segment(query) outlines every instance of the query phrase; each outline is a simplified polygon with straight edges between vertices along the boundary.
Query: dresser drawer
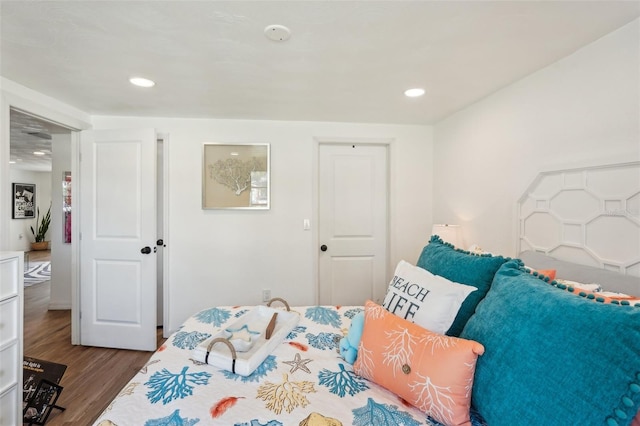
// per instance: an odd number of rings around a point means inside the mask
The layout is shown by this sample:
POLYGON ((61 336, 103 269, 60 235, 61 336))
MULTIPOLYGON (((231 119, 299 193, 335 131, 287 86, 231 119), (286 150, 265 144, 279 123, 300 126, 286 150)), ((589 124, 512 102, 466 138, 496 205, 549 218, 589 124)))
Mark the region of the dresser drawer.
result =
POLYGON ((18 325, 20 320, 19 315, 19 303, 18 298, 13 298, 0 303, 0 347, 18 339, 18 325))
POLYGON ((17 384, 18 378, 18 368, 22 368, 22 362, 18 358, 18 343, 7 347, 0 351, 0 394, 13 385, 17 384))
POLYGON ((0 395, 0 425, 5 426, 17 426, 23 422, 19 421, 19 415, 21 418, 22 410, 18 392, 20 390, 17 385, 5 393, 0 395))
POLYGON ((4 299, 13 295, 18 295, 18 284, 19 272, 18 258, 14 257, 4 260, 0 260, 0 300, 4 299))

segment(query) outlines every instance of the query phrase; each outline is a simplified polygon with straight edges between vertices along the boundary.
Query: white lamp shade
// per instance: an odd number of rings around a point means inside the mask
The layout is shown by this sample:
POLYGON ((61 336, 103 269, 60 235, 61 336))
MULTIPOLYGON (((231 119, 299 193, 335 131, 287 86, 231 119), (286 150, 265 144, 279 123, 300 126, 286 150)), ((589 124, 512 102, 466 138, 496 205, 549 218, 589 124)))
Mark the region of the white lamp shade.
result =
POLYGON ((437 235, 445 242, 447 242, 459 248, 462 247, 462 240, 461 229, 460 225, 438 224, 434 224, 432 230, 432 235, 437 235))

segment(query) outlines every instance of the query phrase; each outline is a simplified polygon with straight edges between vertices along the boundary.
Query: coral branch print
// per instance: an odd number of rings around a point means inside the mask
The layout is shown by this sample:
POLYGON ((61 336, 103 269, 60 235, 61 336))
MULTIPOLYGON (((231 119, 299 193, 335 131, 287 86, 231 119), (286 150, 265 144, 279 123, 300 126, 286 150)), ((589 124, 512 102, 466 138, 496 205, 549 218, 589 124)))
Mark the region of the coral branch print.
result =
POLYGON ((185 366, 180 373, 172 373, 165 368, 161 371, 153 374, 145 385, 152 389, 146 395, 151 403, 156 403, 160 401, 165 405, 175 399, 180 399, 192 395, 194 385, 206 385, 211 376, 208 372, 186 373, 189 367, 185 366))
POLYGON ((361 308, 354 308, 347 310, 344 314, 344 316, 350 319, 354 319, 352 318, 359 313, 365 311, 361 308))
POLYGON ((176 409, 173 413, 166 417, 157 419, 151 419, 145 422, 144 426, 168 426, 177 425, 186 426, 190 426, 194 425, 200 421, 200 419, 189 419, 185 417, 184 418, 180 416, 180 410, 176 409))
POLYGON ((338 313, 334 310, 326 307, 320 306, 308 308, 305 314, 305 317, 310 319, 317 323, 322 324, 331 325, 336 328, 340 328, 342 322, 338 313))
POLYGON ((205 323, 209 323, 217 327, 221 326, 225 322, 229 319, 231 315, 229 311, 225 309, 216 308, 212 308, 200 312, 194 316, 199 322, 205 323))
POLYGON ((212 336, 208 333, 200 333, 196 331, 190 332, 178 331, 175 336, 172 343, 173 345, 182 349, 188 349, 192 350, 201 342, 212 336))
POLYGON ((305 407, 310 403, 304 395, 306 393, 316 393, 313 382, 306 381, 296 382, 290 382, 286 373, 283 376, 283 382, 279 384, 267 382, 259 387, 257 396, 267 402, 266 407, 277 414, 281 413, 283 408, 289 413, 298 406, 305 407))
POLYGON ((317 336, 311 333, 307 333, 305 337, 307 338, 310 345, 318 349, 323 350, 327 349, 330 350, 338 348, 340 339, 342 338, 342 334, 321 332, 317 336))
POLYGON ((465 385, 465 398, 466 398, 470 397, 472 390, 474 380, 474 376, 476 364, 477 362, 477 358, 468 363, 465 363, 464 366, 468 369, 470 373, 468 376, 467 382, 465 385))
POLYGON ((431 350, 432 356, 437 349, 446 349, 456 345, 456 341, 448 336, 434 333, 424 333, 421 338, 420 341, 421 344, 431 344, 431 350))
POLYGON ((408 413, 399 411, 397 406, 386 404, 380 404, 375 402, 372 398, 368 398, 367 404, 363 407, 352 410, 354 417, 353 426, 360 426, 381 425, 390 426, 419 426, 421 423, 412 418, 408 413))
POLYGON ((455 406, 455 402, 451 395, 451 391, 450 387, 439 386, 433 383, 430 377, 426 377, 418 374, 419 380, 409 384, 410 388, 418 396, 415 403, 417 407, 439 421, 446 424, 452 424, 453 418, 453 410, 455 406))
POLYGON ((396 371, 399 371, 404 364, 408 362, 413 353, 413 348, 416 343, 416 338, 406 329, 401 328, 385 332, 389 343, 385 348, 384 357, 383 361, 385 365, 390 365, 395 376, 396 371))
POLYGON ((368 349, 361 343, 358 350, 358 356, 354 365, 354 371, 359 375, 367 379, 373 379, 373 372, 375 367, 373 357, 372 358, 373 352, 368 349))
POLYGON ((229 188, 238 196, 250 187, 251 181, 251 173, 257 171, 267 171, 266 158, 252 157, 246 161, 236 158, 230 158, 223 160, 219 160, 212 164, 208 164, 209 173, 210 177, 219 183, 229 188))
POLYGON ((326 369, 321 370, 318 375, 319 380, 319 384, 328 387, 331 392, 343 398, 347 393, 352 396, 369 388, 365 381, 362 381, 354 372, 345 370, 344 364, 338 363, 340 371, 336 372, 333 372, 326 369))
POLYGON ((387 312, 383 307, 379 305, 374 305, 376 306, 368 306, 368 309, 365 310, 365 313, 366 319, 370 319, 374 320, 376 319, 383 318, 387 312))
POLYGON ((300 333, 302 333, 306 331, 307 327, 305 326, 297 326, 286 336, 285 340, 291 340, 295 339, 298 335, 300 333))

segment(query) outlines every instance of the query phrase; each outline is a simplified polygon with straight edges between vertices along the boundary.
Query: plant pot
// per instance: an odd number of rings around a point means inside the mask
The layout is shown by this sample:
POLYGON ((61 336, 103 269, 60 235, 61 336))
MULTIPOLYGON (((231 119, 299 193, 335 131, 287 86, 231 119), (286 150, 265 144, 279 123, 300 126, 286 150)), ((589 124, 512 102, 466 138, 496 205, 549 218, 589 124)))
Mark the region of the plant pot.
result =
POLYGON ((32 242, 31 245, 31 250, 37 251, 42 250, 47 250, 49 246, 49 242, 48 241, 45 241, 41 242, 32 242))

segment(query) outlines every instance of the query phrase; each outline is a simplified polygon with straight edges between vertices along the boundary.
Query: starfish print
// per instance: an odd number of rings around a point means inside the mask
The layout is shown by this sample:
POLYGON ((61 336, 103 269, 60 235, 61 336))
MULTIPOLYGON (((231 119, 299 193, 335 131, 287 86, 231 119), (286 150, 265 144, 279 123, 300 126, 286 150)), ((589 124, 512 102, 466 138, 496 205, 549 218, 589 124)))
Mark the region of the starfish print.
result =
POLYGON ((225 331, 231 335, 227 338, 230 340, 243 340, 247 342, 250 342, 254 336, 260 335, 260 332, 251 330, 248 328, 247 323, 241 327, 236 329, 227 328, 225 331))
POLYGON ((304 371, 307 373, 311 373, 309 369, 306 365, 307 364, 312 361, 314 360, 310 359, 302 359, 299 353, 296 353, 293 361, 284 361, 284 363, 292 366, 290 373, 294 373, 295 371, 299 369, 304 371))

